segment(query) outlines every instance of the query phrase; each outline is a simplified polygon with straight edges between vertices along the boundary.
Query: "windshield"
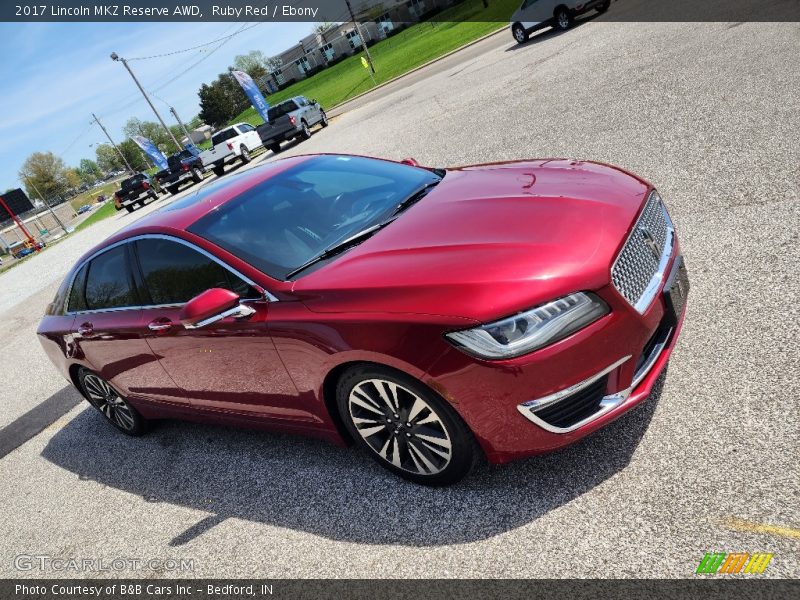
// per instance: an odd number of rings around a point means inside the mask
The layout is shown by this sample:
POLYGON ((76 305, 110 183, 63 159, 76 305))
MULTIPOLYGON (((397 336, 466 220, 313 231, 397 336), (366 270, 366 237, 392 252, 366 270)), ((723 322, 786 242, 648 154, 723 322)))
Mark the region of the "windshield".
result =
POLYGON ((440 175, 421 168, 369 158, 340 156, 318 156, 280 173, 247 191, 196 222, 187 229, 229 251, 273 278, 284 280, 288 274, 339 242, 391 217, 399 204, 420 189, 441 180, 440 175))
POLYGON ((268 109, 268 118, 270 122, 274 121, 280 117, 298 109, 297 105, 292 99, 274 106, 268 109))

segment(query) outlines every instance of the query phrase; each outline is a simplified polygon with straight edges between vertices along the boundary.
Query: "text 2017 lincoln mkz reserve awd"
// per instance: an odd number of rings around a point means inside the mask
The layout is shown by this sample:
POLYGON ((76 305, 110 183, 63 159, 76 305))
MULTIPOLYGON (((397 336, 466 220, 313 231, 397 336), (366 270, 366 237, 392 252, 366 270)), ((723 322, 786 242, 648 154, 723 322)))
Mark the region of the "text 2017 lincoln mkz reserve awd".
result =
POLYGON ((320 436, 340 444, 355 441, 384 467, 412 481, 436 486, 460 480, 482 454, 495 464, 560 448, 596 431, 647 397, 667 363, 682 324, 689 284, 672 222, 658 191, 641 179, 613 166, 569 160, 536 160, 439 169, 356 156, 316 155, 286 158, 210 185, 132 224, 82 257, 67 276, 38 328, 43 347, 55 365, 116 428, 133 436, 145 432, 149 420, 169 417, 231 423, 320 436))

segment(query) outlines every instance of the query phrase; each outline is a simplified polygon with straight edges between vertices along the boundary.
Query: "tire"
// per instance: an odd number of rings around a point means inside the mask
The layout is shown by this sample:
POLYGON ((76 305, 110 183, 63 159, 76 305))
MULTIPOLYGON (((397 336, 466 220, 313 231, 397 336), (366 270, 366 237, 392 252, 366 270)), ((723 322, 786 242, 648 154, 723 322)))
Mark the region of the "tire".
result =
POLYGON ((338 412, 351 437, 381 466, 407 480, 427 486, 442 486, 456 483, 469 473, 480 455, 480 450, 472 433, 453 408, 425 385, 409 376, 378 366, 353 367, 338 380, 336 395, 338 412))
POLYGON ((192 168, 191 170, 192 178, 195 183, 198 183, 202 181, 203 177, 201 172, 196 168, 192 168))
POLYGON ((133 205, 129 205, 125 207, 128 213, 133 213, 136 207, 133 205))
POLYGON ((311 132, 307 123, 304 119, 301 122, 301 127, 300 138, 304 140, 308 140, 311 136, 311 132))
POLYGON ((571 27, 573 23, 573 17, 569 10, 563 6, 559 6, 554 13, 554 21, 553 28, 559 31, 565 31, 571 27))
POLYGON ((148 195, 153 200, 157 200, 158 198, 158 194, 154 191, 150 191, 148 195))
POLYGON ((277 154, 281 151, 281 147, 280 143, 274 143, 269 146, 269 149, 274 153, 272 154, 277 154))
POLYGON ((175 195, 177 194, 179 190, 179 186, 177 185, 172 185, 167 188, 170 194, 175 195))
POLYGON ((147 431, 148 423, 128 401, 124 398, 107 382, 97 374, 83 367, 78 376, 82 390, 89 403, 97 409, 106 419, 112 425, 126 435, 137 437, 142 435, 147 431))
POLYGON ((604 2, 596 8, 597 12, 601 14, 606 12, 609 8, 611 3, 610 0, 606 0, 608 1, 604 2))
POLYGON ((320 123, 323 128, 328 127, 329 123, 327 116, 325 112, 321 110, 321 116, 320 123))
POLYGON ((220 165, 221 166, 217 166, 213 167, 213 173, 219 177, 223 176, 225 172, 224 170, 224 166, 220 165))
POLYGON ((246 164, 250 162, 252 160, 250 154, 249 150, 244 146, 240 146, 240 156, 242 164, 246 164))
POLYGON ((515 23, 512 27, 512 34, 515 40, 519 44, 523 44, 528 41, 529 35, 524 27, 519 23, 515 23))

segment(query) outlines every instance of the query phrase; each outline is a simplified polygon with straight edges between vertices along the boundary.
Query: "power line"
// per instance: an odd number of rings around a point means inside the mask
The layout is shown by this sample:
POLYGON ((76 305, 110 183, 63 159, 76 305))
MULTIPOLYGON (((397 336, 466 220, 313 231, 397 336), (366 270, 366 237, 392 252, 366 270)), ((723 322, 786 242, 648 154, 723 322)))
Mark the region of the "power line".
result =
POLYGON ((136 58, 126 59, 130 61, 141 60, 146 60, 165 57, 192 51, 224 40, 226 41, 231 38, 243 32, 263 24, 262 22, 259 22, 245 28, 245 27, 229 35, 192 47, 167 53, 142 57, 134 57, 136 58))

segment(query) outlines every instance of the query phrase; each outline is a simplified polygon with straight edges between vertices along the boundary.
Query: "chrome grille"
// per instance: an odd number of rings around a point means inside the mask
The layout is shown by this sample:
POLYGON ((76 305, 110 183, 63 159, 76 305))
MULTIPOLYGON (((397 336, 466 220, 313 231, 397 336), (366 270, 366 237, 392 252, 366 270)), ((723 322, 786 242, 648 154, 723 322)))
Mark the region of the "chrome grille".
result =
POLYGON ((673 248, 673 227, 659 194, 654 190, 650 195, 644 209, 635 224, 632 231, 616 259, 611 271, 612 283, 624 298, 640 312, 644 312, 654 297, 664 276, 664 272, 673 248))

